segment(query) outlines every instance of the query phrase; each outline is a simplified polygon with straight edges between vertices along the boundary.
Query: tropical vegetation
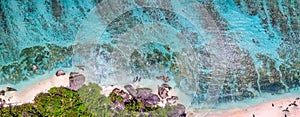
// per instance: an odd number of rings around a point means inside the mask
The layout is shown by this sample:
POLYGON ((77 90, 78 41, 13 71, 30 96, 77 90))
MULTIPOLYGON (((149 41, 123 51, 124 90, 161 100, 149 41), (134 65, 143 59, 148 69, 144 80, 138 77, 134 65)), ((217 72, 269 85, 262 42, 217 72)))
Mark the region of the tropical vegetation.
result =
MULTIPOLYGON (((35 103, 21 104, 23 105, 4 107, 0 107, 0 115, 4 117, 42 117, 40 116, 47 117, 55 117, 59 116, 64 117, 101 117, 122 116, 137 116, 142 114, 138 110, 143 107, 142 103, 136 100, 131 101, 130 103, 126 103, 126 108, 123 110, 116 110, 112 108, 112 99, 115 98, 115 100, 122 101, 122 98, 117 96, 113 97, 107 97, 101 94, 102 88, 97 84, 89 83, 91 84, 85 85, 77 91, 72 90, 65 87, 54 87, 49 90, 48 93, 41 93, 36 96, 34 100, 35 103)), ((160 117, 167 116, 167 112, 171 111, 173 107, 168 107, 164 108, 147 109, 148 112, 143 113, 144 117, 145 116, 151 115, 155 117, 160 117)))

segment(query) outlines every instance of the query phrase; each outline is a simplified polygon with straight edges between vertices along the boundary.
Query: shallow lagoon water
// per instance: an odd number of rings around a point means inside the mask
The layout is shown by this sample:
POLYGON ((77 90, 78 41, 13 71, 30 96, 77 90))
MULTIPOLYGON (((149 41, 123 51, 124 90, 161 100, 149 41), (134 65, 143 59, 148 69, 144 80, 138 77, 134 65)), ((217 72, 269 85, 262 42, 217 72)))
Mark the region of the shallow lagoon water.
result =
MULTIPOLYGON (((19 80, 15 77, 7 76, 7 72, 12 73, 17 73, 16 68, 11 66, 9 70, 3 69, 14 63, 18 65, 27 67, 39 62, 38 60, 47 61, 47 56, 33 61, 24 59, 18 54, 25 48, 39 46, 43 46, 47 43, 63 46, 72 47, 72 54, 66 54, 71 59, 64 59, 57 61, 58 66, 41 68, 44 75, 28 75, 30 78, 9 84, 1 84, 15 86, 22 89, 28 85, 33 84, 51 74, 50 76, 58 69, 72 69, 77 65, 86 65, 87 82, 95 82, 103 85, 120 84, 118 85, 130 84, 135 76, 140 76, 144 79, 155 80, 155 76, 164 75, 170 76, 173 87, 191 99, 186 105, 190 108, 200 109, 215 108, 222 104, 224 108, 240 107, 231 102, 249 101, 259 103, 264 99, 290 93, 299 86, 300 69, 299 36, 299 12, 291 10, 299 8, 299 1, 295 3, 259 1, 258 5, 244 1, 240 2, 232 0, 224 1, 216 0, 212 2, 203 0, 175 1, 165 1, 155 0, 151 1, 129 0, 112 1, 104 0, 99 3, 86 1, 80 2, 69 0, 64 2, 42 1, 36 2, 19 2, 13 1, 1 2, 1 34, 0 47, 1 69, 0 74, 2 82, 19 80), (281 12, 277 15, 276 8, 281 12), (281 26, 285 23, 289 25, 281 26), (247 7, 252 5, 256 7, 247 7)), ((20 74, 30 74, 28 70, 23 70, 20 74)), ((34 58, 36 56, 28 56, 34 58)))

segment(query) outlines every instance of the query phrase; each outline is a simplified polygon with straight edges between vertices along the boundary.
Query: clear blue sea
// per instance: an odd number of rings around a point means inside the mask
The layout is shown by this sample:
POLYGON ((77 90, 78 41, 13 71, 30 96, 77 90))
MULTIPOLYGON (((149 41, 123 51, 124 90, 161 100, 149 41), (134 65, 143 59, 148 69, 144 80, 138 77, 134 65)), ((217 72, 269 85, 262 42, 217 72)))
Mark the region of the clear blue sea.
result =
POLYGON ((12 0, 0 2, 0 87, 10 86, 22 90, 38 82, 54 75, 57 70, 62 69, 67 72, 79 70, 74 66, 85 66, 84 74, 87 78, 87 82, 94 82, 100 85, 120 85, 131 84, 136 75, 144 80, 156 80, 156 76, 165 75, 170 77, 172 87, 190 101, 184 103, 190 108, 200 109, 211 108, 220 108, 247 107, 248 102, 255 104, 260 103, 268 99, 295 95, 299 93, 300 80, 300 14, 298 10, 300 5, 298 1, 289 2, 280 0, 270 1, 262 0, 257 2, 233 0, 147 0, 122 0, 116 1, 102 0, 102 2, 92 1, 62 0, 64 1, 51 0, 23 1, 12 0), (37 65, 39 70, 32 70, 32 65, 37 65))

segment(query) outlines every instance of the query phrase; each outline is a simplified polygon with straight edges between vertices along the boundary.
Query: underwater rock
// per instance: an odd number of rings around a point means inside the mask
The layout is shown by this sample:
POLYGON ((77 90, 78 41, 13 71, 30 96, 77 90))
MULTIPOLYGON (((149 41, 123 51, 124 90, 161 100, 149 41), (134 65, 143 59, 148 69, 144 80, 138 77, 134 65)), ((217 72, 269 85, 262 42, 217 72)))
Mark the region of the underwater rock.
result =
POLYGON ((161 76, 156 76, 156 79, 160 80, 164 77, 161 76))
POLYGON ((277 61, 273 59, 268 56, 260 54, 257 54, 256 57, 261 60, 263 64, 262 63, 261 69, 258 69, 260 76, 261 77, 259 81, 260 85, 260 90, 264 92, 275 93, 282 93, 288 88, 286 84, 286 83, 281 81, 282 77, 280 74, 280 71, 277 70, 275 66, 276 62, 277 61))
POLYGON ((83 66, 74 66, 77 68, 83 71, 85 70, 85 67, 83 66))
POLYGON ((14 88, 10 87, 6 87, 6 91, 18 91, 14 88))
POLYGON ((161 80, 163 80, 165 82, 169 82, 170 80, 168 76, 156 76, 156 79, 161 80))
MULTIPOLYGON (((175 73, 179 71, 179 68, 176 59, 177 55, 175 55, 175 52, 171 52, 169 47, 160 43, 154 42, 149 42, 144 44, 141 46, 145 49, 139 50, 135 49, 131 54, 129 63, 131 66, 132 71, 134 71, 134 73, 141 75, 144 79, 145 74, 147 76, 146 72, 145 71, 150 68, 154 68, 154 66, 159 66, 170 72, 175 73)), ((136 81, 138 80, 133 80, 136 81)))
POLYGON ((136 76, 133 81, 134 82, 140 81, 139 82, 141 81, 141 77, 136 76))
POLYGON ((259 44, 259 41, 257 39, 253 38, 252 41, 253 43, 258 44, 259 44))
POLYGON ((170 90, 173 88, 167 84, 162 84, 162 87, 166 88, 170 90))
POLYGON ((275 93, 279 93, 279 91, 284 89, 284 86, 280 83, 275 82, 277 83, 273 83, 263 84, 261 86, 261 90, 265 92, 275 93))
POLYGON ((65 74, 65 72, 63 70, 59 70, 56 72, 56 76, 66 75, 65 74))
POLYGON ((161 79, 165 82, 169 82, 170 80, 168 76, 165 76, 161 79))

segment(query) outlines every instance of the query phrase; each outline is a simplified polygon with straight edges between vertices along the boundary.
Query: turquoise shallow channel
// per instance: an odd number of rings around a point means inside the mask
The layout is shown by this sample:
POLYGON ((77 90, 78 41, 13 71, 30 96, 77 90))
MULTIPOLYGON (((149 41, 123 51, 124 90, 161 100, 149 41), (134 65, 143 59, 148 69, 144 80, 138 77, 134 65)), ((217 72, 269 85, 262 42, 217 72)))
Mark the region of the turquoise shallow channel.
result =
POLYGON ((166 75, 171 79, 170 85, 177 89, 181 95, 185 95, 190 101, 185 102, 186 107, 194 109, 219 108, 230 108, 236 106, 242 101, 245 107, 248 102, 259 103, 262 98, 269 98, 291 93, 299 93, 300 75, 300 0, 255 0, 251 1, 245 0, 96 0, 92 1, 88 0, 83 1, 77 0, 39 0, 33 1, 1 0, 0 5, 0 86, 27 87, 29 83, 38 81, 60 69, 67 69, 71 71, 77 66, 86 66, 87 82, 93 82, 102 85, 121 85, 130 84, 136 76, 140 77, 144 80, 155 80, 155 76, 166 75), (37 65, 39 69, 35 71, 31 70, 33 65, 37 65))

